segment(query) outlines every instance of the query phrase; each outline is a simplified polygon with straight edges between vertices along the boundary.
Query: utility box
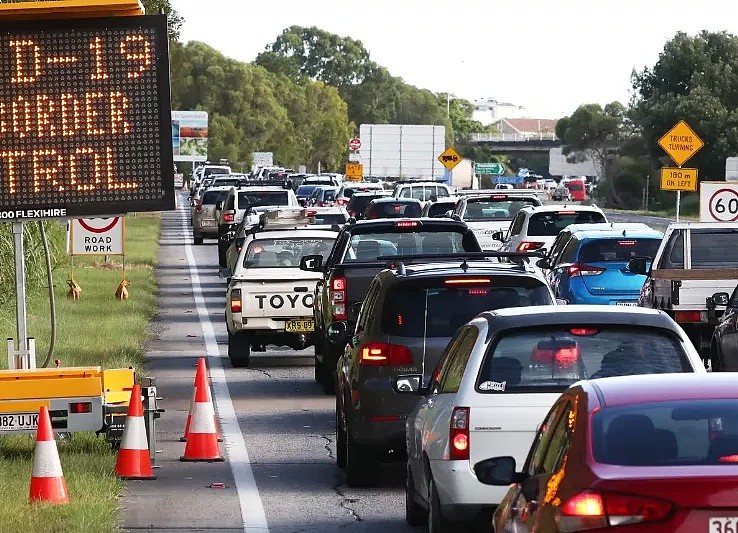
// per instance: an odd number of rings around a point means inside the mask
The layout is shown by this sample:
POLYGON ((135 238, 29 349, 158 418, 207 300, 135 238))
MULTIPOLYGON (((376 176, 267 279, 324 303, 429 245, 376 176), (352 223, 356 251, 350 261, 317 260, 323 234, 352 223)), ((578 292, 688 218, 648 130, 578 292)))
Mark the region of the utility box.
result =
POLYGON ((726 160, 726 164, 725 181, 738 181, 738 157, 727 157, 726 160))

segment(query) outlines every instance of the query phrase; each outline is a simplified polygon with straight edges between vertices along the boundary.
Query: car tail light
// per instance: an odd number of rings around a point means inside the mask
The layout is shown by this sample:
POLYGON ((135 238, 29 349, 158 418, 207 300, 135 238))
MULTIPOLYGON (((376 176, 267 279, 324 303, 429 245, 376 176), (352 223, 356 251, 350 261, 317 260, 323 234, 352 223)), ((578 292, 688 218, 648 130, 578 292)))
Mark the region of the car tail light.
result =
POLYGON ((407 346, 403 345, 373 342, 361 346, 359 352, 360 355, 359 364, 367 366, 404 366, 413 364, 412 354, 407 346))
POLYGON ((522 252, 536 250, 542 248, 546 243, 542 242, 522 241, 517 247, 517 251, 522 252))
POLYGON ((586 265, 578 264, 573 264, 568 267, 567 270, 568 275, 571 277, 579 275, 582 276, 589 276, 598 275, 605 271, 605 269, 586 265))
POLYGON ((317 207, 325 207, 325 205, 323 201, 318 201, 317 203, 317 207))
POLYGON ((461 285, 471 285, 490 284, 491 281, 490 278, 451 278, 444 281, 445 285, 452 285, 456 286, 461 285))
POLYGON ((242 309, 242 300, 241 289, 232 289, 230 296, 230 307, 232 313, 241 313, 242 309))
POLYGON ((668 517, 675 507, 672 503, 634 495, 603 493, 587 491, 576 495, 565 502, 558 510, 556 519, 559 531, 568 533, 615 526, 634 524, 654 523, 662 521, 668 517))
POLYGON ((683 323, 695 323, 702 322, 707 320, 706 312, 696 310, 694 311, 675 311, 675 321, 683 323))
POLYGON ((557 214, 576 214, 576 211, 570 210, 572 211, 558 211, 557 214))
POLYGON ((69 413, 74 414, 83 414, 92 412, 92 402, 76 402, 69 404, 69 413))
POLYGON ((469 407, 455 407, 452 412, 449 437, 450 441, 450 460, 469 460, 469 419, 470 411, 469 407))
POLYGON ((334 320, 347 320, 346 305, 346 278, 335 278, 331 281, 330 292, 330 299, 333 309, 332 313, 334 320))
POLYGON ((415 221, 400 221, 395 223, 395 227, 405 228, 408 227, 415 227, 419 226, 419 222, 415 221))
POLYGON ((505 195, 494 195, 490 198, 495 199, 507 199, 507 196, 505 195))
POLYGON ((348 204, 348 200, 344 198, 340 198, 335 202, 340 206, 344 206, 348 204))
POLYGON ((306 210, 306 216, 309 217, 317 215, 317 211, 315 210, 306 210))
POLYGON ((196 202, 195 205, 195 213, 199 214, 202 212, 203 206, 200 202, 196 202))
POLYGON ((599 332, 598 328, 594 328, 590 327, 591 328, 571 328, 570 331, 571 334, 577 336, 588 336, 595 335, 599 332))
POLYGON ((230 211, 223 214, 223 221, 226 222, 231 223, 235 221, 235 213, 234 211, 230 211))

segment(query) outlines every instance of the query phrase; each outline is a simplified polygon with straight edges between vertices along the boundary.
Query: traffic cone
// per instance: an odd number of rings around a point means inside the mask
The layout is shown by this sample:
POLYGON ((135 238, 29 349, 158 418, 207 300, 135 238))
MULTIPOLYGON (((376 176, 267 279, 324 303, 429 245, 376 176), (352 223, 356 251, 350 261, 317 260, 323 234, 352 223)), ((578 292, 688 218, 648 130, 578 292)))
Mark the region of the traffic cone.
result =
MULTIPOLYGON (((189 409, 185 427, 182 437, 179 438, 180 442, 186 442, 190 427, 194 405, 196 393, 196 386, 193 386, 193 393, 189 409)), ((196 384, 197 379, 195 379, 196 384)))
POLYGON ((152 469, 150 458, 141 397, 141 386, 135 383, 132 389, 121 443, 116 462, 115 473, 120 479, 135 480, 151 480, 156 479, 152 469))
POLYGON ((186 461, 221 462, 225 458, 220 454, 215 419, 215 412, 207 381, 207 376, 203 358, 201 365, 198 361, 198 370, 196 377, 195 398, 189 431, 186 436, 186 442, 184 454, 180 459, 186 461))
POLYGON ((47 406, 41 406, 39 414, 31 482, 30 484, 29 499, 31 503, 42 502, 48 502, 54 504, 65 504, 69 502, 69 496, 60 461, 47 406))
MULTIPOLYGON (((205 380, 208 385, 210 381, 209 373, 206 365, 205 358, 198 358, 197 369, 193 389, 193 395, 188 413, 184 432, 182 437, 180 437, 180 442, 187 442, 187 437, 191 423, 198 380, 197 376, 201 373, 205 374, 206 379, 205 380)), ((217 419, 214 415, 216 430, 216 434, 218 438, 218 442, 223 442, 219 432, 217 419)), ((208 387, 208 396, 211 398, 209 385, 208 387)))

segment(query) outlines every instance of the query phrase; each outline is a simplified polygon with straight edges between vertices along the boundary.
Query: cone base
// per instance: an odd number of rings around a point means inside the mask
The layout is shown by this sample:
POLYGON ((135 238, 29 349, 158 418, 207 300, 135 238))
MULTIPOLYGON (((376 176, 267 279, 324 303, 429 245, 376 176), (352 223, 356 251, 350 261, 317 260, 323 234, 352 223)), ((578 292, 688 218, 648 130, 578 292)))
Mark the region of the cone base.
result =
POLYGON ((32 478, 29 493, 29 499, 30 503, 50 503, 56 505, 65 504, 69 503, 69 495, 64 478, 32 478))
POLYGON ((124 480, 156 480, 157 476, 153 475, 155 476, 118 476, 119 479, 124 480))
POLYGON ((224 462, 225 458, 224 457, 212 458, 190 458, 182 456, 181 455, 180 460, 180 461, 187 462, 224 462))
MULTIPOLYGON (((187 442, 187 438, 183 436, 184 437, 180 437, 179 442, 187 442)), ((223 440, 222 438, 218 438, 217 441, 219 442, 223 442, 223 440)))

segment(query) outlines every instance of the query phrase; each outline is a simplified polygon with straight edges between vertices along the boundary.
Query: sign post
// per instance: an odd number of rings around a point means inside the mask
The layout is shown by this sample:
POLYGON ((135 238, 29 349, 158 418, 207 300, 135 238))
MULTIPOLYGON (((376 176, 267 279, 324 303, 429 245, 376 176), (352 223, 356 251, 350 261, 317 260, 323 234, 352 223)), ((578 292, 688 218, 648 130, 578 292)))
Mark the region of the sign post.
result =
POLYGON ((667 190, 676 191, 677 195, 676 202, 676 221, 679 221, 681 191, 697 191, 698 173, 697 169, 682 169, 683 164, 696 154, 704 145, 703 141, 689 126, 683 119, 676 124, 659 139, 658 144, 671 158, 676 164, 678 168, 661 168, 661 190, 667 190))

